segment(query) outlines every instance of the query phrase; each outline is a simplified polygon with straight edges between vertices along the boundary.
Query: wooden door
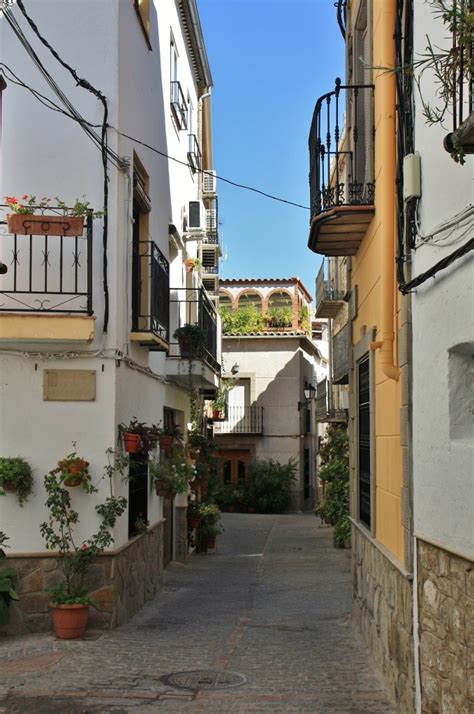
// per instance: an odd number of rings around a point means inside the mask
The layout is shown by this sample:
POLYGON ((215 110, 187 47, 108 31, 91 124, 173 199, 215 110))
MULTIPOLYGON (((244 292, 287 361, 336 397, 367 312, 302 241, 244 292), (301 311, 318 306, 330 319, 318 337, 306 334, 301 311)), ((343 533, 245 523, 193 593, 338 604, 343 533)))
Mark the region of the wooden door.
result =
POLYGON ((224 483, 240 483, 244 482, 247 476, 248 466, 250 462, 250 450, 224 450, 226 451, 221 451, 219 456, 221 468, 221 478, 224 483))

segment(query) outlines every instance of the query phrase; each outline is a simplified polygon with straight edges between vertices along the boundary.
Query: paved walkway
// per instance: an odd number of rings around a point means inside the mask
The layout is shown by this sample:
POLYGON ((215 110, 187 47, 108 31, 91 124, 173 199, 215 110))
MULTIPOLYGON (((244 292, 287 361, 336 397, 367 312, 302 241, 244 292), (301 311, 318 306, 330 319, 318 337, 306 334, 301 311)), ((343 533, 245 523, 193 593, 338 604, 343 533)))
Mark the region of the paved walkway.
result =
MULTIPOLYGON (((350 565, 348 552, 332 549, 330 530, 320 528, 312 515, 277 516, 224 514, 225 531, 214 554, 194 556, 187 565, 173 564, 167 569, 163 587, 156 599, 141 611, 130 623, 107 633, 89 633, 89 639, 64 642, 47 635, 37 635, 19 638, 0 638, 0 713, 69 714, 104 712, 145 714, 183 712, 195 714, 240 712, 392 713, 397 711, 389 699, 363 645, 353 636, 350 625, 350 565), (219 670, 246 675, 245 684, 220 690, 180 689, 160 681, 162 676, 186 670, 219 670)), ((208 681, 208 674, 200 675, 200 680, 208 681)))

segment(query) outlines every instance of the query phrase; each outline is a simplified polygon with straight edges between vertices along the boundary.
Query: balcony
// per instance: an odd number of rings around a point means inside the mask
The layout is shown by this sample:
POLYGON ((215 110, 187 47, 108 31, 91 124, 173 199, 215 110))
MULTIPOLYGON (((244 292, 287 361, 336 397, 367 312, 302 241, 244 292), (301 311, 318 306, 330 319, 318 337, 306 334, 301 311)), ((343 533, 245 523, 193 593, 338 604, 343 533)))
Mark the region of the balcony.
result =
POLYGON ((319 98, 316 103, 309 138, 311 219, 308 246, 312 251, 328 256, 342 256, 355 255, 364 237, 373 215, 375 187, 374 174, 374 85, 343 85, 337 78, 335 89, 319 98), (346 125, 342 124, 344 114, 347 118, 346 125))
POLYGON ((170 100, 172 115, 178 129, 187 129, 187 104, 179 81, 172 81, 170 84, 170 100))
POLYGON ((325 379, 317 384, 316 399, 316 421, 322 423, 343 423, 347 422, 347 413, 346 409, 334 407, 335 401, 334 387, 325 379))
POLYGON ((347 323, 339 332, 335 334, 332 340, 332 358, 333 384, 348 384, 349 366, 349 355, 351 347, 351 324, 347 323))
POLYGON ((334 318, 345 303, 344 299, 345 291, 340 289, 337 272, 333 277, 330 273, 328 261, 324 260, 317 276, 316 283, 316 318, 334 318))
MULTIPOLYGON (((90 342, 94 337, 95 319, 92 306, 93 272, 92 256, 93 222, 90 215, 85 218, 85 231, 83 236, 19 234, 8 232, 6 220, 0 220, 0 341, 9 343, 22 342, 47 343, 70 342, 90 342)), ((53 214, 60 211, 50 208, 53 214)), ((48 221, 44 221, 42 226, 47 226, 48 221)))
POLYGON ((167 351, 169 344, 169 314, 170 308, 169 263, 157 246, 154 241, 140 241, 135 243, 133 252, 132 275, 132 331, 129 338, 153 351, 167 351))
POLYGON ((251 435, 255 434, 260 435, 264 433, 263 428, 263 407, 254 405, 250 406, 228 406, 227 411, 227 420, 213 423, 214 435, 225 434, 247 434, 251 435))
POLYGON ((204 389, 213 389, 218 386, 220 371, 218 344, 218 329, 219 317, 216 309, 210 300, 204 288, 170 288, 170 308, 171 324, 175 326, 172 331, 186 324, 197 325, 201 328, 204 337, 194 357, 190 360, 186 354, 182 355, 179 342, 171 341, 169 347, 166 371, 167 378, 176 383, 186 387, 191 386, 204 389))
POLYGON ((199 144, 197 138, 195 134, 189 134, 189 138, 188 159, 189 164, 194 174, 195 173, 201 170, 201 162, 202 156, 199 144))

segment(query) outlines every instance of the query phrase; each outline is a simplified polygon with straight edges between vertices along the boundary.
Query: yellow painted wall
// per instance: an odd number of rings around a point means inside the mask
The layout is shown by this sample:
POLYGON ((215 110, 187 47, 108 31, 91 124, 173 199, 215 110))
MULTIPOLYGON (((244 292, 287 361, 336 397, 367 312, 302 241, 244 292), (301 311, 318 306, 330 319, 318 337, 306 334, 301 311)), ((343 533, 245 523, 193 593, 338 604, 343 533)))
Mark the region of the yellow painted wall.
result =
POLYGON ((95 316, 77 316, 67 315, 0 313, 0 341, 11 343, 36 342, 52 343, 59 342, 91 342, 94 338, 95 316))
MULTIPOLYGON (((400 443, 400 422, 401 388, 400 382, 387 378, 380 369, 380 353, 375 351, 375 462, 372 476, 375 480, 375 537, 388 548, 397 559, 403 561, 404 549, 401 516, 402 459, 400 443)), ((383 145, 380 139, 380 127, 385 118, 395 113, 395 106, 390 106, 392 95, 386 91, 387 74, 381 82, 381 73, 374 70, 376 139, 375 162, 376 190, 375 199, 375 214, 367 233, 353 261, 352 285, 358 285, 358 314, 353 323, 353 343, 359 342, 363 326, 369 329, 375 326, 377 330, 376 339, 380 339, 381 307, 383 297, 381 275, 381 246, 383 240, 393 239, 395 227, 390 216, 384 215, 377 198, 384 182, 391 182, 394 205, 396 200, 394 176, 386 167, 394 164, 395 142, 383 145)), ((384 23, 389 23, 390 32, 393 32, 394 20, 390 8, 392 0, 372 0, 373 65, 387 66, 387 49, 381 34, 384 23)), ((398 303, 395 299, 393 330, 396 336, 398 328, 397 320, 398 303)), ((394 347, 395 355, 397 343, 395 339, 394 347)), ((393 75, 388 81, 394 81, 393 75)))

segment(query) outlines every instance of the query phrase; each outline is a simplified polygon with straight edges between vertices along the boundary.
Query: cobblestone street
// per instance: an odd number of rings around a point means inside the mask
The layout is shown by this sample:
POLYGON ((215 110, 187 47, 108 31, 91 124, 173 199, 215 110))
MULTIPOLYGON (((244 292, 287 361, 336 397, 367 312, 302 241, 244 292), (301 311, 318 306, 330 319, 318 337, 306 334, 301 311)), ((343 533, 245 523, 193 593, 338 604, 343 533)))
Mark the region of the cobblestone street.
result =
POLYGON ((33 712, 37 714, 101 712, 193 712, 294 712, 381 713, 398 711, 391 702, 364 646, 353 635, 350 623, 350 553, 333 549, 330 530, 320 527, 312 515, 278 516, 223 514, 224 535, 220 536, 216 552, 192 557, 187 565, 173 564, 166 570, 163 588, 156 599, 126 625, 107 633, 89 632, 86 640, 60 641, 47 634, 0 639, 0 713, 33 712), (246 681, 242 685, 215 690, 179 689, 161 681, 164 676, 187 670, 217 670, 244 675, 246 681))

